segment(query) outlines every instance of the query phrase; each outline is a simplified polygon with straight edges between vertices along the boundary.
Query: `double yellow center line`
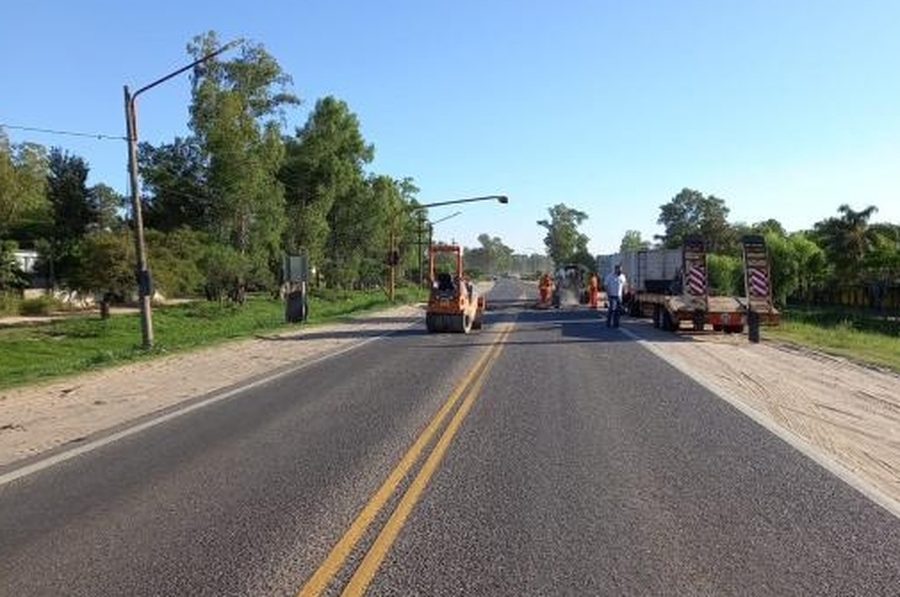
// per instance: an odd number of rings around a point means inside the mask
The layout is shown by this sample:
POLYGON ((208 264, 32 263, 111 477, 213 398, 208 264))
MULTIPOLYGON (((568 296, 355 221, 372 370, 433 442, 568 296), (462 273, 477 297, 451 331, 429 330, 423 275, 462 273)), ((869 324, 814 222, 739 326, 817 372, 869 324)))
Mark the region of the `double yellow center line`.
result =
POLYGON ((458 407, 389 518, 341 593, 345 597, 363 595, 445 454, 451 442, 478 396, 489 371, 501 352, 505 340, 514 324, 506 323, 496 327, 500 332, 498 338, 480 358, 454 390, 384 482, 368 501, 323 562, 298 593, 298 597, 318 597, 324 591, 368 530, 374 520, 384 508, 440 430, 448 416, 458 407))

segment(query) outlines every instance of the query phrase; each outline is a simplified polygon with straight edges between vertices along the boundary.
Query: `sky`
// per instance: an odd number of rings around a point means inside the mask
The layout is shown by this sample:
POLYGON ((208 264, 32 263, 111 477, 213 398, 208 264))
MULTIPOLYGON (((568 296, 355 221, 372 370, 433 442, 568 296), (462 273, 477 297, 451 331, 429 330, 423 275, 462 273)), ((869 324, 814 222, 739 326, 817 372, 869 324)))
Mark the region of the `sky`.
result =
MULTIPOLYGON (((316 100, 331 94, 347 103, 376 152, 367 172, 414 179, 422 204, 505 193, 510 203, 481 201, 430 209, 436 238, 474 247, 484 232, 521 253, 543 252, 546 230, 538 224, 555 204, 564 204, 588 215, 580 227, 593 254, 615 253, 626 231, 637 230, 646 241, 665 231, 658 223, 660 208, 686 187, 724 200, 732 224, 776 219, 789 231, 808 229, 846 204, 857 210, 873 205, 879 209, 871 221, 900 223, 900 6, 896 0, 645 0, 641 1, 571 0, 296 1, 140 2, 32 0, 4 3, 0 11, 0 123, 13 143, 34 142, 82 157, 90 166, 89 184, 106 183, 125 195, 127 178, 123 85, 135 90, 191 62, 185 47, 196 36, 213 30, 223 42, 239 38, 264 47, 293 79, 292 90, 304 103, 286 114, 287 134, 303 126, 316 100)), ((147 91, 138 98, 138 138, 157 145, 188 134, 189 76, 183 75, 147 91)))

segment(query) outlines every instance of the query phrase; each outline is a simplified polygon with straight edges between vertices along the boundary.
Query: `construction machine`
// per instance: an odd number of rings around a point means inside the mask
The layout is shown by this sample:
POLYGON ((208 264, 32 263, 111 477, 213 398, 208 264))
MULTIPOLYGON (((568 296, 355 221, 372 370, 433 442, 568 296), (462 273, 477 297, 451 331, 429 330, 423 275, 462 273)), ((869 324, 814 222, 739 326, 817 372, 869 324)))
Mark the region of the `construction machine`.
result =
POLYGON ((588 303, 588 292, 585 286, 584 281, 586 273, 586 268, 580 264, 572 263, 568 263, 559 266, 556 272, 556 279, 552 297, 552 303, 554 307, 569 306, 588 303))
POLYGON ((459 245, 433 244, 429 248, 429 277, 431 284, 431 289, 426 314, 426 325, 428 332, 443 332, 468 333, 473 329, 477 330, 481 328, 485 309, 485 300, 483 296, 478 295, 474 286, 464 275, 462 256, 462 249, 459 245))

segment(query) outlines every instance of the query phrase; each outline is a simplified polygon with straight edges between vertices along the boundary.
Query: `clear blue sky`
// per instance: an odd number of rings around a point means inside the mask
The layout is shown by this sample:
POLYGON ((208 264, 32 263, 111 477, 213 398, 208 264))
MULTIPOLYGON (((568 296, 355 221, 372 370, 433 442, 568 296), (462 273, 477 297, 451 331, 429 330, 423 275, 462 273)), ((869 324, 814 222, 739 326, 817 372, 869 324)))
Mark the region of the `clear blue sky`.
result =
MULTIPOLYGON (((517 251, 543 250, 544 230, 536 224, 553 204, 564 203, 589 214, 582 228, 594 253, 615 252, 626 229, 639 230, 646 240, 659 233, 659 208, 686 186, 725 199, 731 221, 752 223, 774 217, 793 232, 836 214, 839 205, 880 208, 873 221, 900 223, 900 4, 897 0, 573 1, 475 0, 423 1, 143 2, 34 0, 3 3, 0 43, 0 124, 124 136, 123 84, 136 89, 191 61, 184 47, 196 35, 213 29, 224 42, 239 37, 264 45, 291 77, 304 106, 288 114, 290 130, 303 124, 316 99, 331 94, 347 102, 377 153, 371 172, 415 179, 423 203, 505 192, 511 199, 509 206, 486 202, 432 209, 432 220, 463 211, 436 226, 439 237, 475 247, 480 232, 499 237, 517 251)), ((32 141, 65 149, 86 159, 91 168, 91 183, 103 182, 125 193, 127 149, 123 140, 56 135, 6 128, 12 142, 32 141)), ((158 144, 187 133, 189 86, 187 75, 150 90, 138 99, 140 140, 158 144)))

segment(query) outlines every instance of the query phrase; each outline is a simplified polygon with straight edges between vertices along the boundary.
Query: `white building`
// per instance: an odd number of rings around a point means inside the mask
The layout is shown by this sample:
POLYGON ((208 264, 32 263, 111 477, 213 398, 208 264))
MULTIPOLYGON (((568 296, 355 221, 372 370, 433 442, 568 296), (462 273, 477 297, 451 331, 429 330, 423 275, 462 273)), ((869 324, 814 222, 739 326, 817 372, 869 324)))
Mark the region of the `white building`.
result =
POLYGON ((13 253, 19 268, 25 273, 30 274, 34 272, 34 267, 38 257, 37 251, 31 250, 15 250, 13 253))

